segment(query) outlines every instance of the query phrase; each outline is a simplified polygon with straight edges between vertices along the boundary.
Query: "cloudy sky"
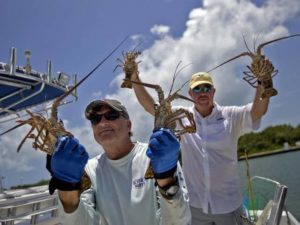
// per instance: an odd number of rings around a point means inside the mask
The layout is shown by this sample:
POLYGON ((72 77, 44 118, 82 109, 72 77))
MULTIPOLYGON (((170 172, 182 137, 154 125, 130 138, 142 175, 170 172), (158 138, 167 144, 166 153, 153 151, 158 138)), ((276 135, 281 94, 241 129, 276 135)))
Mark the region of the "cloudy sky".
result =
MULTIPOLYGON (((2 0, 1 8, 0 62, 8 62, 10 46, 16 47, 18 56, 17 65, 25 65, 24 50, 31 49, 31 64, 35 70, 46 72, 46 61, 51 58, 54 71, 63 71, 69 74, 78 74, 79 79, 85 75, 125 37, 130 37, 122 47, 86 82, 78 90, 79 98, 77 102, 59 108, 60 117, 64 120, 66 126, 86 147, 91 157, 103 150, 94 142, 89 123, 84 120, 83 113, 86 105, 93 99, 106 97, 117 98, 126 104, 133 122, 133 140, 147 141, 153 126, 153 118, 139 106, 132 90, 119 88, 124 75, 119 68, 114 72, 118 58, 122 59, 122 51, 131 50, 140 43, 138 50, 142 51, 140 67, 140 75, 142 80, 162 86, 166 93, 170 87, 173 74, 179 62, 182 67, 188 65, 177 77, 175 87, 179 87, 195 72, 208 70, 221 62, 246 50, 243 39, 243 35, 251 50, 256 39, 256 46, 265 41, 292 34, 300 33, 300 9, 299 0, 206 0, 202 1, 190 0, 131 0, 127 1, 115 0, 106 1, 92 0, 88 1, 72 0, 16 1, 2 0)), ((279 124, 299 125, 300 121, 299 89, 300 79, 300 38, 292 38, 266 46, 263 51, 279 71, 278 75, 274 78, 274 86, 279 92, 278 96, 272 98, 268 113, 263 119, 262 128, 279 124)), ((0 138, 0 176, 4 176, 3 183, 6 188, 21 183, 30 183, 50 178, 45 168, 45 154, 32 149, 30 140, 26 142, 20 153, 16 153, 17 147, 29 128, 24 126, 0 138)), ((212 72, 217 91, 215 100, 222 105, 240 105, 248 103, 253 99, 254 89, 242 80, 242 73, 250 62, 249 58, 245 57, 236 60, 212 72)), ((0 123, 1 132, 13 126, 15 121, 0 123)), ((189 103, 180 100, 174 101, 174 105, 188 105, 189 103)), ((186 86, 180 93, 187 95, 186 86)), ((157 94, 151 90, 153 97, 157 99, 157 94)))

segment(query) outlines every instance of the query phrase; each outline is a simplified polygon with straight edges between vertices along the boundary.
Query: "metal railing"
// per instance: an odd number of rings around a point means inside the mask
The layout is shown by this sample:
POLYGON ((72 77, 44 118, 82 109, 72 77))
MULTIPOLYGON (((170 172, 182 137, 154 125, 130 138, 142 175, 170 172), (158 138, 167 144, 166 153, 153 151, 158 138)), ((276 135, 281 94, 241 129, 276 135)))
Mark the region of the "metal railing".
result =
POLYGON ((259 180, 271 183, 275 185, 275 191, 273 199, 269 202, 270 204, 266 206, 262 214, 259 219, 260 219, 265 222, 260 223, 258 224, 275 225, 279 225, 284 207, 288 189, 287 186, 283 185, 276 181, 271 179, 259 176, 255 176, 251 178, 251 181, 255 180, 259 180), (264 214, 264 211, 266 215, 262 215, 264 214))
POLYGON ((58 211, 57 207, 58 203, 58 199, 57 194, 49 195, 48 192, 41 192, 43 193, 27 194, 20 197, 5 199, 0 200, 0 225, 12 225, 16 224, 23 225, 32 224, 45 225, 49 225, 60 224, 58 218, 58 211))

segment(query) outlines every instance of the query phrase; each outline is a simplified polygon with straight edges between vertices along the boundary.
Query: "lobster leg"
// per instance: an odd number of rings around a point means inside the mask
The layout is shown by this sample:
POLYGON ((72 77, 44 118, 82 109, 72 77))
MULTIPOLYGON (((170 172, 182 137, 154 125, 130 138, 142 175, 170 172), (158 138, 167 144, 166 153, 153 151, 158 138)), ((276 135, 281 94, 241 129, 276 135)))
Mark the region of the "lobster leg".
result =
POLYGON ((195 103, 195 101, 187 97, 177 93, 175 94, 177 95, 176 98, 179 98, 190 101, 191 102, 195 103))
POLYGON ((124 81, 126 81, 136 84, 141 85, 151 88, 158 90, 156 89, 160 89, 162 88, 158 85, 151 84, 137 81, 130 80, 128 79, 124 79, 124 81))
POLYGON ((37 141, 41 134, 45 126, 45 124, 41 124, 43 125, 39 128, 37 126, 37 130, 38 132, 34 141, 35 143, 37 141))
POLYGON ((179 130, 175 130, 175 131, 179 136, 185 133, 194 133, 196 130, 196 126, 194 122, 193 121, 193 117, 189 117, 189 116, 193 116, 191 115, 193 114, 187 116, 187 117, 191 125, 189 126, 184 126, 181 120, 179 120, 180 125, 185 129, 179 130))
POLYGON ((33 131, 35 128, 33 127, 32 126, 30 130, 22 140, 19 145, 17 149, 17 152, 19 152, 25 141, 33 131))
POLYGON ((175 131, 178 136, 179 134, 179 136, 185 133, 192 133, 196 131, 196 126, 193 118, 193 114, 189 112, 184 109, 178 109, 178 110, 174 112, 176 112, 180 115, 179 117, 175 117, 175 120, 178 120, 180 124, 183 128, 183 129, 179 131, 177 130, 175 131), (190 125, 186 126, 184 126, 181 120, 183 118, 187 118, 189 121, 190 125))

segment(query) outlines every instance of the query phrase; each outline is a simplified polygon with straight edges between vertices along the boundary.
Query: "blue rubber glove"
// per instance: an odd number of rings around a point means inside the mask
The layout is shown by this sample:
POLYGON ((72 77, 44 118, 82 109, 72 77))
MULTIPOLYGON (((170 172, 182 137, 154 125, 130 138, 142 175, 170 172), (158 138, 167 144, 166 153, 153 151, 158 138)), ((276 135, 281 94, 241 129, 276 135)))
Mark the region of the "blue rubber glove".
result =
POLYGON ((53 176, 60 180, 67 182, 73 183, 80 182, 82 176, 84 172, 84 169, 89 157, 83 145, 81 145, 77 139, 72 137, 63 136, 59 138, 57 142, 57 146, 52 156, 51 163, 51 167, 53 174, 53 176))
POLYGON ((154 131, 150 139, 148 148, 146 152, 147 155, 150 159, 151 165, 154 172, 154 177, 157 179, 161 179, 174 176, 173 175, 176 170, 179 152, 179 143, 176 137, 169 129, 162 128, 154 131))
POLYGON ((56 148, 51 156, 47 154, 47 163, 46 167, 52 175, 49 185, 49 190, 50 194, 54 193, 55 189, 64 190, 76 190, 80 189, 80 182, 84 172, 84 169, 89 157, 83 145, 80 144, 76 138, 64 136, 57 139, 56 148))

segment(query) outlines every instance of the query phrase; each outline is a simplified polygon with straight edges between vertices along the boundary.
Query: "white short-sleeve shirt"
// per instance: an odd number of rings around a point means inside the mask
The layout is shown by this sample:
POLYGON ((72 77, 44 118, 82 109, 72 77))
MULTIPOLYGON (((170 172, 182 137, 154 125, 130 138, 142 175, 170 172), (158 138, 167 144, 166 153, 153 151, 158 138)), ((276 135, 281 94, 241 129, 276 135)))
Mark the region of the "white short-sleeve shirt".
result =
MULTIPOLYGON (((198 208, 202 208, 205 213, 220 214, 232 212, 240 206, 242 202, 242 198, 240 190, 240 184, 238 174, 237 151, 238 138, 243 134, 254 129, 258 129, 261 121, 258 121, 253 125, 250 112, 253 104, 248 104, 244 106, 219 106, 216 102, 212 112, 208 117, 203 117, 196 110, 194 106, 185 109, 193 113, 197 129, 196 133, 181 135, 181 145, 183 168, 184 173, 190 198, 190 206, 198 208)), ((182 121, 184 125, 190 124, 185 117, 182 121)), ((181 128, 178 122, 178 128, 181 128)), ((186 108, 184 107, 175 107, 178 108, 186 108)))

